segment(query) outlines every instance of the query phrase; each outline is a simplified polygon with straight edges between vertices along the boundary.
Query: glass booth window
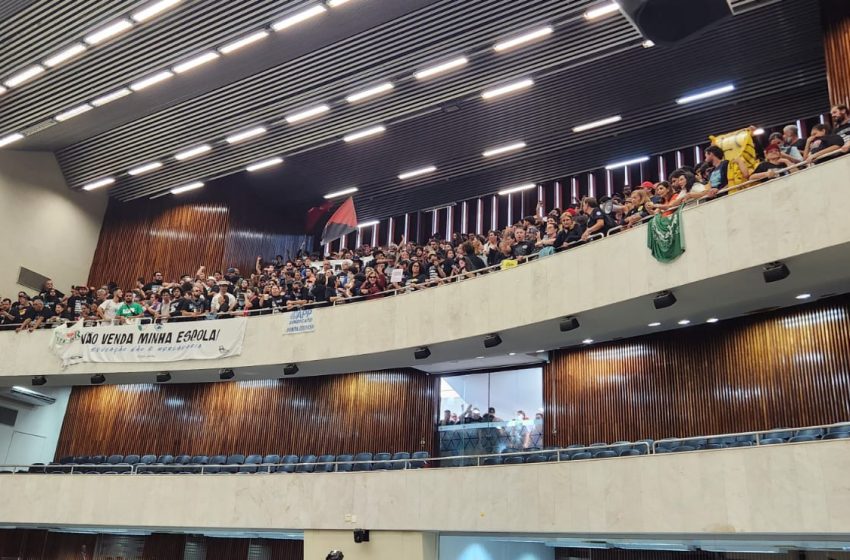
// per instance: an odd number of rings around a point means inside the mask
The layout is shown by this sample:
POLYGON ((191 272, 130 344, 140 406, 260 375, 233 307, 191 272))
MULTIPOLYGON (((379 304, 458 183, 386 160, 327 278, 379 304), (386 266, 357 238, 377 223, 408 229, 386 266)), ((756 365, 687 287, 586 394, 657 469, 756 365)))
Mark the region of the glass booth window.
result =
POLYGON ((515 370, 441 377, 441 399, 439 425, 441 456, 473 455, 526 450, 543 447, 542 367, 515 370))

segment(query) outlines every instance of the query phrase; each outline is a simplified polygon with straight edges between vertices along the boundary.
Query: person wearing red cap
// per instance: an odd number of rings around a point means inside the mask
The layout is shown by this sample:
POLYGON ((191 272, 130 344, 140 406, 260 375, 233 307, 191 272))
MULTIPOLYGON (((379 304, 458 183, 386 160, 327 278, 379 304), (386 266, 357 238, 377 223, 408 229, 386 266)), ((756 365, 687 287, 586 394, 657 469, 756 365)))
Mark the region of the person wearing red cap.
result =
POLYGON ((754 181, 764 182, 768 180, 795 170, 793 169, 789 170, 788 162, 784 158, 779 146, 772 143, 765 148, 765 155, 766 161, 760 163, 749 178, 754 181))

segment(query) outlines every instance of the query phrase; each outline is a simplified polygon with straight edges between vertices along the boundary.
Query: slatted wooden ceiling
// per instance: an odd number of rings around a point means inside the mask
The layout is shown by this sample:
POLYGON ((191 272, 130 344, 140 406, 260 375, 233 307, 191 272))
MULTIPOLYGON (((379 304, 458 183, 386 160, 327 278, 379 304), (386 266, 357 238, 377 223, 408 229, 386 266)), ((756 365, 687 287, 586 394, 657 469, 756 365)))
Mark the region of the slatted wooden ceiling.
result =
POLYGON ((850 3, 842 0, 823 0, 821 4, 821 12, 824 25, 824 46, 826 53, 826 57, 830 96, 832 103, 850 105, 850 67, 847 63, 850 58, 850 3))

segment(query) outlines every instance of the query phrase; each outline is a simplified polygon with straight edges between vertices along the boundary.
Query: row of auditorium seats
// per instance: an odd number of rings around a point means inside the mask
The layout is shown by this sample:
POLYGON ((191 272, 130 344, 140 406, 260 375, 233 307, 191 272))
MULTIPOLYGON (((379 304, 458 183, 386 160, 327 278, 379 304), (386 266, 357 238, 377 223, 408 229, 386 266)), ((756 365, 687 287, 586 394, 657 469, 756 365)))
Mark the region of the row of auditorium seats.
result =
POLYGON ((57 463, 46 465, 34 465, 28 472, 57 474, 73 472, 83 474, 128 474, 134 471, 140 474, 230 474, 338 472, 416 469, 425 467, 429 458, 429 452, 419 451, 412 454, 406 452, 390 453, 366 453, 335 455, 282 455, 274 454, 262 455, 256 454, 246 456, 242 454, 208 456, 204 455, 126 455, 64 457, 57 463))

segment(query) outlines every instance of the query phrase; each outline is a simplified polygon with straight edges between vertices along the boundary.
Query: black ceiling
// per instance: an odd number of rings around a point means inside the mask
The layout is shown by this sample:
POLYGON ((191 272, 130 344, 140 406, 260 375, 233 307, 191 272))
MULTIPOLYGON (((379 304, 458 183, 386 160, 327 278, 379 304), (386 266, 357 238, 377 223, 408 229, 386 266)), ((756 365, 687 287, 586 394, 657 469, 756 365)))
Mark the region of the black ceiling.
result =
MULTIPOLYGON (((48 117, 203 51, 251 32, 306 4, 299 1, 244 0, 240 3, 184 0, 175 11, 145 24, 82 57, 0 97, 0 135, 29 128, 32 132, 14 148, 55 150, 71 188, 111 174, 118 180, 109 193, 122 200, 152 197, 194 180, 210 180, 241 172, 245 165, 272 156, 286 157, 285 165, 238 181, 282 202, 307 203, 342 187, 357 186, 358 215, 367 220, 493 192, 523 182, 547 180, 598 167, 613 160, 659 152, 704 141, 707 134, 751 123, 770 125, 823 111, 828 101, 818 13, 808 0, 733 0, 737 15, 703 35, 673 47, 641 48, 642 37, 621 14, 589 23, 581 15, 596 0, 483 0, 458 2, 454 0, 353 0, 316 18, 201 68, 59 124, 48 117), (546 23, 556 28, 551 37, 516 52, 497 54, 490 49, 499 38, 546 23), (458 53, 468 55, 470 64, 442 78, 419 83, 411 74, 427 64, 458 53), (533 88, 498 100, 482 101, 480 92, 491 85, 527 75, 536 79, 533 88), (686 92, 728 82, 736 84, 733 94, 698 104, 679 107, 673 100, 686 92), (342 101, 346 95, 383 79, 392 79, 397 88, 385 96, 353 106, 342 101), (330 102, 331 113, 298 126, 284 123, 283 115, 318 102, 330 102), (222 142, 226 135, 256 124, 267 125, 268 134, 234 147, 222 142), (515 155, 484 160, 480 152, 516 139, 526 141, 528 147, 515 155), (352 144, 339 141, 343 135, 380 122, 388 126, 385 134, 352 144), (618 113, 622 123, 575 135, 572 126, 618 113), (210 141, 214 151, 191 161, 175 162, 172 156, 179 150, 210 141), (397 174, 424 164, 436 164, 438 172, 419 179, 399 181, 397 174), (166 166, 145 176, 128 177, 127 169, 152 160, 162 160, 166 166)), ((99 21, 93 12, 121 15, 145 2, 112 2, 106 11, 100 2, 40 0, 17 12, 17 25, 36 12, 57 18, 48 38, 29 31, 15 44, 0 44, 3 77, 91 30, 80 21, 99 21), (72 2, 87 16, 74 18, 64 11, 72 2)))

